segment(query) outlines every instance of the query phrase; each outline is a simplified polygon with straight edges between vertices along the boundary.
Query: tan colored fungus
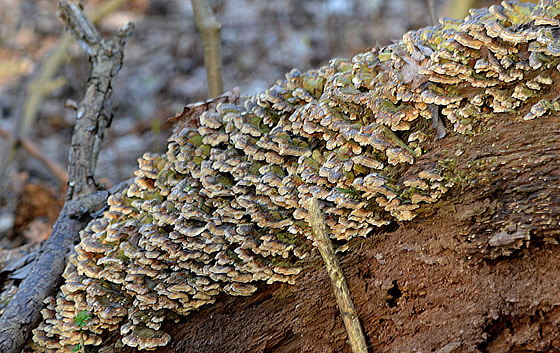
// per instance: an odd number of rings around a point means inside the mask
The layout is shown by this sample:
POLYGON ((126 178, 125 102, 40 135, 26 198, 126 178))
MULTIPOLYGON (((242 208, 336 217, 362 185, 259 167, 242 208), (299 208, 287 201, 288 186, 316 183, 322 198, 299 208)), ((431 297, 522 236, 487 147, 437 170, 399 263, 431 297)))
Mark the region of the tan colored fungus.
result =
POLYGON ((78 341, 79 328, 73 323, 76 315, 84 309, 93 317, 83 329, 86 344, 99 345, 104 331, 120 330, 122 344, 148 350, 168 344, 172 337, 161 331, 162 323, 214 302, 218 294, 250 295, 258 289, 257 282, 293 282, 302 269, 299 260, 309 256, 311 245, 306 202, 312 195, 318 198, 330 236, 345 241, 392 222, 411 220, 423 204, 437 202, 449 188, 438 165, 423 166, 412 175, 404 174, 425 152, 427 142, 434 141, 436 132, 430 120, 444 119, 448 132, 473 133, 488 112, 521 114, 526 119, 540 118, 560 109, 558 102, 534 98, 547 93, 560 66, 560 40, 555 34, 560 21, 560 1, 531 4, 506 3, 472 11, 464 21, 444 19, 440 25, 407 33, 402 40, 383 48, 374 48, 349 59, 335 59, 323 68, 302 73, 294 69, 267 91, 242 99, 237 90, 209 102, 190 105, 176 118, 177 125, 165 155, 145 154, 140 160, 133 184, 124 193, 110 196, 108 210, 84 229, 64 274, 65 282, 56 298, 48 298, 40 326, 34 332, 34 349, 46 352, 72 352, 78 341))

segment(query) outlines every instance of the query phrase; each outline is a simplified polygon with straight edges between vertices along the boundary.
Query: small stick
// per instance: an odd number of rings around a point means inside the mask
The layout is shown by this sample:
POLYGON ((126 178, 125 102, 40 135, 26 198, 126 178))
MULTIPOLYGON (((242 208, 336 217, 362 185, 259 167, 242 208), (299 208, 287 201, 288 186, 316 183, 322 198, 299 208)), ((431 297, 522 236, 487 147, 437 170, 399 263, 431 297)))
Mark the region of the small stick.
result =
MULTIPOLYGON (((67 59, 67 49, 74 40, 71 34, 63 32, 56 46, 39 66, 37 73, 33 79, 27 86, 22 105, 19 109, 19 115, 18 125, 14 134, 16 139, 20 139, 28 134, 35 122, 42 103, 46 96, 56 87, 66 81, 62 78, 53 79, 59 68, 67 59)), ((93 23, 97 23, 111 13, 119 9, 128 0, 111 0, 100 5, 92 12, 90 17, 93 23)), ((12 144, 11 147, 3 151, 0 155, 0 181, 3 179, 9 166, 13 161, 13 157, 16 153, 12 144)))
POLYGON ((469 15, 469 9, 477 7, 478 0, 453 0, 446 3, 446 7, 447 11, 445 11, 447 16, 454 19, 461 19, 469 15))
POLYGON ((314 235, 314 244, 319 250, 324 261, 331 280, 339 309, 346 328, 351 348, 354 353, 367 353, 367 347, 364 334, 343 273, 326 230, 324 222, 318 206, 318 202, 316 197, 311 197, 308 202, 308 209, 310 220, 314 235))
POLYGON ((201 35, 202 39, 204 54, 204 64, 206 69, 208 90, 208 98, 213 98, 217 97, 223 93, 222 74, 221 49, 220 36, 221 24, 214 15, 207 1, 208 0, 191 0, 197 26, 201 35))
POLYGON ((11 146, 18 144, 27 152, 45 165, 56 177, 63 185, 67 183, 68 179, 68 172, 61 166, 53 160, 49 158, 32 142, 27 139, 22 137, 21 136, 19 140, 15 140, 7 130, 0 128, 0 136, 7 140, 11 146))

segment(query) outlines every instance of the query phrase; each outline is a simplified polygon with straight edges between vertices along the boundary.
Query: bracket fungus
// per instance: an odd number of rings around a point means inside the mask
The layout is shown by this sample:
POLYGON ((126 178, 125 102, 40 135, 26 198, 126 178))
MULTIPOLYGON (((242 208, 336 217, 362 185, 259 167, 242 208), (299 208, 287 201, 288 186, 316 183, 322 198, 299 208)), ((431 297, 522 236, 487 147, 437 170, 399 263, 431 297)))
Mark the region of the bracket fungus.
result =
POLYGON ((64 277, 66 282, 54 299, 48 299, 41 324, 34 332, 34 350, 49 352, 72 352, 82 333, 86 344, 98 345, 104 330, 120 330, 124 345, 149 350, 167 344, 171 337, 160 329, 164 320, 173 320, 215 300, 218 294, 250 295, 257 289, 256 282, 293 282, 301 269, 301 259, 309 256, 311 244, 306 203, 311 196, 318 197, 329 233, 335 239, 344 240, 367 235, 368 231, 395 221, 411 220, 422 204, 437 202, 449 187, 436 165, 418 166, 415 173, 404 174, 421 156, 428 141, 434 141, 436 132, 429 125, 435 105, 450 130, 472 134, 486 112, 522 112, 526 119, 541 118, 560 109, 557 102, 537 98, 551 89, 560 67, 560 0, 530 4, 505 3, 486 9, 472 10, 464 21, 442 19, 441 25, 411 32, 387 48, 374 48, 351 59, 335 59, 323 68, 302 73, 294 69, 267 91, 248 98, 231 93, 214 101, 186 109, 169 141, 167 153, 161 156, 148 154, 141 158, 134 182, 126 192, 110 197, 108 210, 81 232, 81 241, 71 255, 64 277), (73 318, 84 309, 93 317, 81 333, 73 318), (189 121, 198 120, 198 126, 189 126, 189 121))

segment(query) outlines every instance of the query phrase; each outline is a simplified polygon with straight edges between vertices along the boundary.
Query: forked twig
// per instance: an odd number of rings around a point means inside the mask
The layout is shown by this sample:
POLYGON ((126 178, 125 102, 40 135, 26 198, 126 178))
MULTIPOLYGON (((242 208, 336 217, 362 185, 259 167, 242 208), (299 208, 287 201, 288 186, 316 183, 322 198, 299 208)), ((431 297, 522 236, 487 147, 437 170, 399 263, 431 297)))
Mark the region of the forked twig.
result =
MULTIPOLYGON (((17 128, 13 135, 16 140, 23 140, 35 123, 39 110, 44 99, 54 88, 65 82, 65 80, 59 78, 53 79, 59 68, 67 59, 67 49, 73 41, 72 35, 68 33, 63 33, 60 38, 56 46, 40 65, 37 74, 27 86, 21 109, 21 115, 20 115, 17 128)), ((93 23, 97 23, 103 18, 120 8, 128 0, 112 0, 104 3, 98 7, 92 12, 90 17, 93 23)), ((15 154, 14 144, 10 144, 3 154, 0 154, 0 180, 5 176, 8 168, 12 161, 15 154)), ((56 175, 59 179, 61 175, 56 175)))
POLYGON ((0 320, 0 352, 7 353, 20 352, 30 335, 31 330, 38 323, 44 299, 55 291, 59 286, 67 255, 78 239, 79 232, 91 218, 91 213, 98 210, 105 204, 109 192, 100 191, 93 177, 101 140, 105 130, 110 123, 113 113, 109 101, 114 81, 123 60, 124 46, 134 27, 129 23, 118 31, 113 40, 104 40, 89 19, 85 17, 77 5, 59 0, 61 16, 89 57, 92 68, 85 95, 77 110, 77 119, 73 135, 69 158, 69 177, 66 201, 49 238, 45 243, 27 278, 22 282, 16 294, 10 302, 0 320))

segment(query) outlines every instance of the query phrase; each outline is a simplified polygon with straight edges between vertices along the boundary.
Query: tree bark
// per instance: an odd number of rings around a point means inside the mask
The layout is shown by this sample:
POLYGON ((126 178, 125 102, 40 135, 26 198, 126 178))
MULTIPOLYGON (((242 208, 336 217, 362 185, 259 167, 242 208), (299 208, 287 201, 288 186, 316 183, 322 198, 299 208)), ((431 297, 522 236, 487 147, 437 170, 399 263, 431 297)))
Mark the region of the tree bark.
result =
POLYGON ((49 238, 42 247, 37 260, 34 264, 32 269, 20 286, 17 293, 11 301, 0 319, 0 352, 19 352, 28 338, 32 330, 40 320, 40 311, 43 306, 43 300, 58 289, 62 280, 61 275, 65 267, 67 255, 75 244, 78 238, 78 233, 91 219, 90 212, 98 210, 106 203, 108 192, 101 191, 91 195, 67 201, 62 209, 58 219, 54 226, 49 238))
MULTIPOLYGON (((415 351, 455 352, 549 351, 560 350, 560 329, 556 324, 560 319, 560 290, 558 286, 560 253, 557 244, 560 227, 560 140, 560 116, 524 121, 520 118, 502 114, 493 116, 476 135, 460 135, 452 133, 429 146, 429 152, 416 161, 408 173, 413 173, 423 166, 438 163, 452 175, 455 184, 441 201, 424 207, 420 215, 411 221, 394 224, 374 232, 365 238, 351 241, 346 252, 338 254, 359 316, 363 323, 369 350, 376 352, 415 351)), ((309 262, 295 285, 280 284, 264 285, 251 297, 220 297, 216 303, 186 317, 178 324, 170 324, 165 330, 173 333, 172 342, 158 352, 335 352, 349 352, 346 334, 325 269, 317 253, 309 262)), ((133 350, 114 347, 109 336, 104 351, 128 352, 133 350)))

